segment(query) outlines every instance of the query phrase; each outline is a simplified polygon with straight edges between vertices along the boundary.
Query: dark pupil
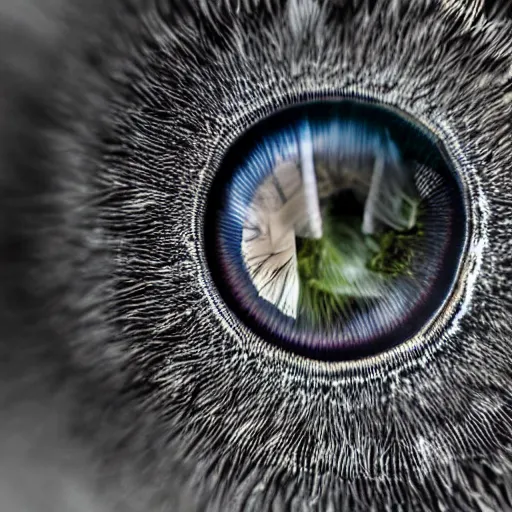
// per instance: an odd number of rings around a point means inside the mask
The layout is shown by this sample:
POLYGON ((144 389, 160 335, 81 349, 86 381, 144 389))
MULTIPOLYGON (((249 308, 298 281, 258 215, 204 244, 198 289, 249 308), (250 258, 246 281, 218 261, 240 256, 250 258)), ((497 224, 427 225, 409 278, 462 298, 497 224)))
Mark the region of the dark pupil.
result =
POLYGON ((226 303, 249 328, 270 342, 309 356, 331 359, 349 359, 374 354, 398 344, 413 336, 435 314, 449 294, 455 278, 465 235, 465 213, 458 181, 434 136, 424 128, 394 110, 367 103, 345 100, 302 104, 279 112, 250 128, 228 151, 213 184, 205 223, 206 249, 212 275, 226 303))

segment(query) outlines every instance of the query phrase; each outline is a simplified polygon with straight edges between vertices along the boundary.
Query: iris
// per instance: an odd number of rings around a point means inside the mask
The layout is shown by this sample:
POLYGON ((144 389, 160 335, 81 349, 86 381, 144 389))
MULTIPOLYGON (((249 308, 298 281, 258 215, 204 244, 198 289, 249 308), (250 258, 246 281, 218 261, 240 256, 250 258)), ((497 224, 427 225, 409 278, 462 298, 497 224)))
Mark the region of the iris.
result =
POLYGON ((229 147, 211 186, 205 220, 206 256, 213 279, 230 309, 251 329, 269 342, 296 353, 324 360, 351 360, 378 354, 410 339, 441 310, 455 283, 465 237, 465 206, 459 180, 442 145, 432 132, 405 114, 390 107, 355 99, 331 99, 294 105, 276 112, 252 126, 229 147))

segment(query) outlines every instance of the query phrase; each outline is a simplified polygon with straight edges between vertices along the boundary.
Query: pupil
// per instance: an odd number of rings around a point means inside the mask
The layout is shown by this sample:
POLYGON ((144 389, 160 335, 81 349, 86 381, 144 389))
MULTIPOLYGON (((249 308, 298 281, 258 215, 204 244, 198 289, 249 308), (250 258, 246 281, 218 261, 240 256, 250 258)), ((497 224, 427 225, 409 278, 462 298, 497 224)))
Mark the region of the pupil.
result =
POLYGON ((435 136, 409 119, 387 108, 350 100, 305 103, 281 111, 253 126, 237 140, 225 155, 211 188, 205 220, 206 255, 213 279, 227 305, 250 329, 268 342, 310 357, 331 360, 356 359, 381 352, 409 339, 430 320, 449 295, 456 277, 465 235, 465 213, 459 182, 435 136))
POLYGON ((256 192, 246 217, 241 249, 246 267, 260 296, 302 325, 314 324, 327 329, 333 324, 343 322, 353 309, 382 298, 387 280, 392 276, 410 275, 414 240, 420 236, 418 213, 420 199, 412 178, 412 171, 398 162, 387 162, 383 151, 364 163, 345 161, 330 163, 324 161, 310 162, 311 178, 309 182, 305 174, 308 162, 279 162, 256 192))

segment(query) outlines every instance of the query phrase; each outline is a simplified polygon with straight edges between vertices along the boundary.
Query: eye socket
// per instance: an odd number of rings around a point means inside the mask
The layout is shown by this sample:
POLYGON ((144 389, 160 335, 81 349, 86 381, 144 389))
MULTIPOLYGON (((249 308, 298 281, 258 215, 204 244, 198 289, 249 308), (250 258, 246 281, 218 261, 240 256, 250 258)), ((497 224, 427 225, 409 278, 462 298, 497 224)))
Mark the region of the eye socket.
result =
POLYGON ((340 98, 298 104, 276 112, 252 126, 230 146, 224 157, 210 189, 205 222, 206 256, 213 279, 227 305, 252 330, 269 342, 296 353, 323 360, 351 360, 378 354, 410 339, 434 318, 450 295, 456 278, 466 235, 466 215, 460 182, 441 143, 429 130, 398 110, 367 101, 340 98))

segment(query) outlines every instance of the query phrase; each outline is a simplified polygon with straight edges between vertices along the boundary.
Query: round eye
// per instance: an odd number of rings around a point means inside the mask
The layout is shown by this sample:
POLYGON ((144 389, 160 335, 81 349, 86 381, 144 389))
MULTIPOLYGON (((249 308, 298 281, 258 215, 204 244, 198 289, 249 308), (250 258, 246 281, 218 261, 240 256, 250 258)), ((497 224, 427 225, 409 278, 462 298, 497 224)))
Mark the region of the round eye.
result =
POLYGON ((249 328, 268 341, 297 353, 328 360, 350 360, 377 354, 410 339, 436 316, 449 296, 456 278, 466 235, 465 203, 460 183, 443 147, 432 132, 397 110, 368 102, 342 99, 304 103, 281 110, 255 124, 233 143, 226 153, 211 187, 205 221, 205 234, 207 258, 214 281, 227 305, 249 328))

